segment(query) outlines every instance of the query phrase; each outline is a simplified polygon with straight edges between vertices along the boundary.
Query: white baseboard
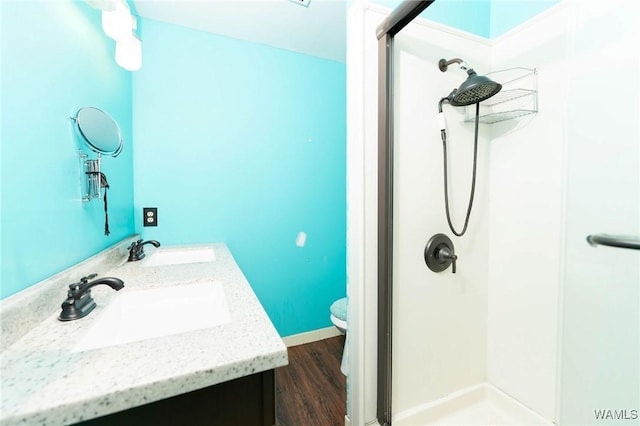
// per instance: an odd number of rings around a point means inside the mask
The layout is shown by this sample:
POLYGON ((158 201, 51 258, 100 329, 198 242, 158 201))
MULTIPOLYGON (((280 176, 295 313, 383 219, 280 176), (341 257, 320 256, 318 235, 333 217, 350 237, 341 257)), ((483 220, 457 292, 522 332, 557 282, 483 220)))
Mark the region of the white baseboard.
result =
POLYGON ((290 347, 313 342, 337 336, 342 335, 342 334, 336 327, 332 326, 307 332, 288 336, 282 338, 282 339, 287 347, 290 347))

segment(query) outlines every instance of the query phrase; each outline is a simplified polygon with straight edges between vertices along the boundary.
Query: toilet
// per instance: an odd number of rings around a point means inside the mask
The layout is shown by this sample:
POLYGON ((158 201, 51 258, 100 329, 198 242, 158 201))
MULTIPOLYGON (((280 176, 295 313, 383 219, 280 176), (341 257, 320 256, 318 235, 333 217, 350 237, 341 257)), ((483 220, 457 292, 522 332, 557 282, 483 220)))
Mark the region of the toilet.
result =
POLYGON ((345 297, 335 301, 330 308, 330 316, 331 322, 342 332, 340 333, 346 334, 347 328, 347 298, 345 297))
POLYGON ((347 321, 347 298, 345 297, 335 301, 330 307, 330 320, 341 333, 346 334, 345 344, 342 357, 341 368, 342 373, 346 376, 348 373, 348 344, 347 321))

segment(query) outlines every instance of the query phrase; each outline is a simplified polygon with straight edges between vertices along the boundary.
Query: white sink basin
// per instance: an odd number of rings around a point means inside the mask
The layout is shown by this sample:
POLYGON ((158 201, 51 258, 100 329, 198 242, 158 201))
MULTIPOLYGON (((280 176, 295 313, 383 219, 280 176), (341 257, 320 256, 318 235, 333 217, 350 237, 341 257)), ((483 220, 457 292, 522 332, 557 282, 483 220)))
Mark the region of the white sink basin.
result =
POLYGON ((203 247, 167 248, 161 248, 147 254, 147 257, 139 263, 143 266, 160 266, 193 263, 198 263, 211 262, 215 261, 215 254, 213 248, 205 246, 203 247))
POLYGON ((230 316, 222 284, 216 280, 156 289, 126 291, 126 289, 116 294, 97 320, 72 351, 76 352, 128 343, 218 326, 230 322, 230 316))

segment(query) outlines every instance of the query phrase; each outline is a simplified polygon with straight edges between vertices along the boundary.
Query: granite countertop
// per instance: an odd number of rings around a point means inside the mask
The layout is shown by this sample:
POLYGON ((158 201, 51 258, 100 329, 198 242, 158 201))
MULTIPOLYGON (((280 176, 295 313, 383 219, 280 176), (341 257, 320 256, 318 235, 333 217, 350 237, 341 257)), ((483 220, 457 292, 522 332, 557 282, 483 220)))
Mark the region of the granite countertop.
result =
MULTIPOLYGON (((288 363, 286 347, 225 244, 212 244, 216 258, 214 262, 151 267, 145 267, 139 262, 123 264, 100 276, 115 276, 126 282, 122 292, 133 289, 156 288, 214 280, 222 282, 231 318, 230 322, 216 327, 82 352, 72 352, 77 342, 98 318, 116 292, 106 286, 92 288, 92 295, 98 306, 91 314, 80 320, 65 322, 58 321, 59 309, 2 352, 0 423, 4 425, 23 424, 61 425, 70 424, 112 413, 245 376, 283 366, 288 363)), ((60 304, 64 298, 66 289, 60 291, 60 304)))

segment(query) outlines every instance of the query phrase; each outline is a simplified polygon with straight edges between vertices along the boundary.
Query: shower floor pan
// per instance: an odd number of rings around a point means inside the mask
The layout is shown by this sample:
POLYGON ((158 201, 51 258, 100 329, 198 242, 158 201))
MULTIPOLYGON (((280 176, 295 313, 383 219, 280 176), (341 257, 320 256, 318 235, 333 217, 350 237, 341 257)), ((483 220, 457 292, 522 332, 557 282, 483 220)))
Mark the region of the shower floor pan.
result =
POLYGON ((486 383, 463 389, 445 397, 399 413, 393 419, 393 426, 442 425, 549 425, 553 424, 519 402, 493 386, 486 383))

